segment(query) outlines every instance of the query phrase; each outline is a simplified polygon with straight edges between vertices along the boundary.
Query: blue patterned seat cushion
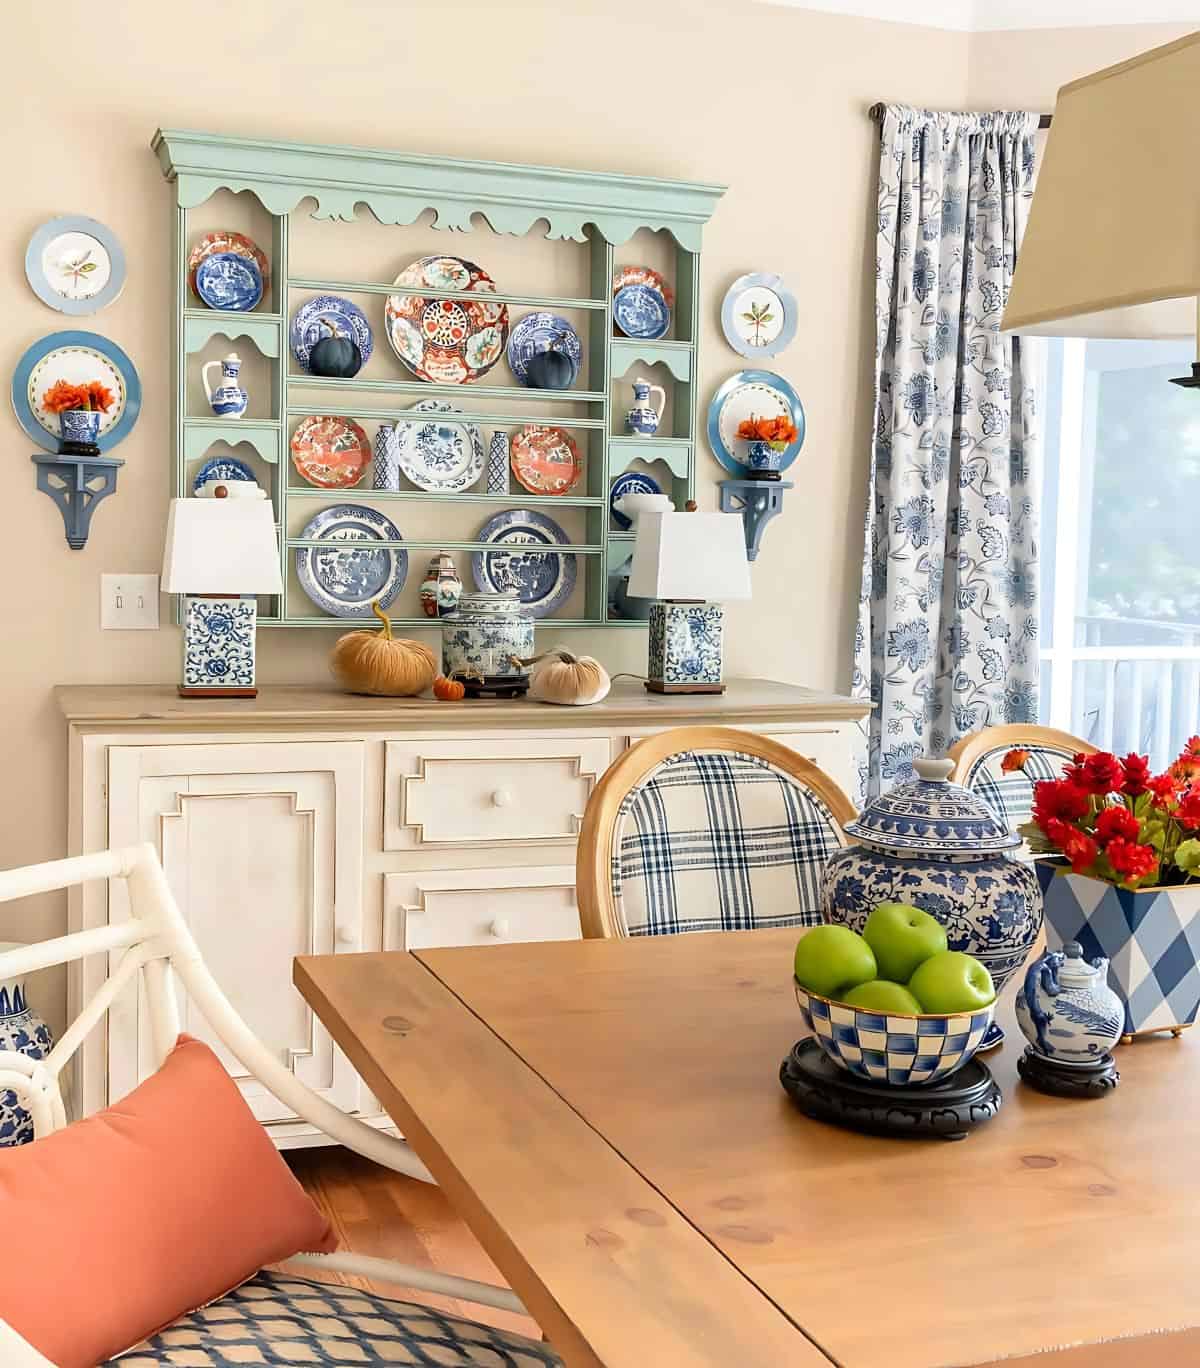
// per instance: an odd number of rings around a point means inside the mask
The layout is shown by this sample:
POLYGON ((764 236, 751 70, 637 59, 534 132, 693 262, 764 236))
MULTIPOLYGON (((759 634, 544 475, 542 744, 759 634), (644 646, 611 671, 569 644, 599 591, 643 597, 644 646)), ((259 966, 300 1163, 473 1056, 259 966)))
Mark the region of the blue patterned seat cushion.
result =
POLYGON ((815 924, 821 921, 820 881, 827 859, 845 843, 836 821, 822 800, 789 775, 757 757, 727 752, 689 752, 668 758, 623 799, 614 829, 611 874, 615 903, 630 936, 815 924))
POLYGON ((522 1336, 458 1318, 416 1304, 388 1299, 350 1287, 263 1271, 225 1297, 190 1314, 110 1363, 129 1368, 293 1368, 299 1365, 430 1365, 477 1368, 562 1368, 562 1360, 546 1346, 522 1336))
POLYGON ((1004 757, 1014 746, 1007 745, 988 751, 977 757, 960 782, 985 802, 1001 822, 1014 832, 1032 817, 1033 785, 1040 781, 1061 779, 1064 767, 1073 759, 1073 751, 1041 744, 1021 743, 1020 748, 1026 750, 1029 756, 1023 772, 1003 773, 1001 766, 1004 757))

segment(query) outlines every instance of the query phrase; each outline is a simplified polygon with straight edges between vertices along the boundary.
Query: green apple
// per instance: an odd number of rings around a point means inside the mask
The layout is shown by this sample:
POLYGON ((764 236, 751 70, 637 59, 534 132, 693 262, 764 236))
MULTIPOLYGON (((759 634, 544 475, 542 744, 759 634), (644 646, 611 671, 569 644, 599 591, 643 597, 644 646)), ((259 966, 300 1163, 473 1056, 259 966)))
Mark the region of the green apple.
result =
POLYGON ((874 952, 880 978, 906 984, 919 965, 932 956, 947 950, 947 938, 943 926, 930 914, 916 907, 894 902, 879 904, 869 915, 862 934, 874 952))
POLYGON ((875 979, 854 988, 840 1000, 847 1005, 886 1014, 917 1015, 923 1011, 921 1005, 908 988, 901 984, 883 979, 875 979))
POLYGON ((794 961, 795 978, 806 988, 822 997, 840 998, 843 993, 878 976, 874 953, 863 937, 845 926, 821 925, 808 931, 797 944, 794 961))
POLYGON ((990 1004, 995 998, 994 986, 989 972, 981 962, 964 952, 945 951, 929 958, 920 965, 909 980, 908 988, 920 1003, 925 1013, 944 1014, 976 1011, 990 1004))

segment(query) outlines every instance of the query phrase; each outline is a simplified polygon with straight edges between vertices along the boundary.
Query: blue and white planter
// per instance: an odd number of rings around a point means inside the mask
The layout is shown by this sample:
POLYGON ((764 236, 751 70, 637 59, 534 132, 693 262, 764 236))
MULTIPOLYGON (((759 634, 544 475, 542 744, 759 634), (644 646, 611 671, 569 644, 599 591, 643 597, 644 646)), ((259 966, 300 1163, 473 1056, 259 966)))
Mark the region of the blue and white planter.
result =
POLYGON ((97 448, 100 424, 102 415, 99 411, 75 409, 67 409, 59 414, 60 435, 64 450, 97 448))
MULTIPOLYGON (((0 1050, 13 1051, 39 1061, 47 1056, 53 1044, 51 1033, 45 1022, 29 1007, 23 978, 0 979, 0 1050)), ((14 1146, 34 1140, 33 1122, 29 1112, 20 1104, 16 1093, 10 1090, 0 1091, 0 1146, 14 1146)), ((23 948, 21 943, 0 943, 0 952, 23 948)))
MULTIPOLYGON (((949 949, 971 954, 988 968, 998 994, 1026 960, 1041 930, 1043 915, 1042 895, 1034 867, 1012 856, 1022 839, 1009 831, 977 797, 947 779, 953 764, 947 760, 919 759, 913 764, 919 778, 876 798, 845 830, 859 843, 835 853, 827 865, 822 883, 825 920, 861 932, 870 913, 879 903, 892 901, 919 907, 934 916, 946 929, 949 949)), ((993 1023, 982 1048, 990 1048, 1004 1038, 1001 1029, 993 1023)))

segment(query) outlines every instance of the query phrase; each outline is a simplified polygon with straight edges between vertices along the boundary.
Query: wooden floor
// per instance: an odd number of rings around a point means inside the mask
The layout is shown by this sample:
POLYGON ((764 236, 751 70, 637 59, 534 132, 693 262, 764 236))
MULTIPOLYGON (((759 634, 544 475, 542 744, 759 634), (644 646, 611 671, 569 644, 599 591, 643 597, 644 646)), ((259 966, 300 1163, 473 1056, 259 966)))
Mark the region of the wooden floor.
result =
MULTIPOLYGON (((504 1279, 463 1222, 459 1220, 438 1188, 398 1175, 337 1146, 287 1151, 283 1155, 299 1180, 333 1225, 342 1250, 384 1258, 496 1284, 504 1284, 504 1279)), ((387 1295, 436 1306, 462 1316, 541 1338, 533 1321, 501 1311, 409 1289, 378 1285, 359 1277, 331 1272, 324 1277, 387 1295)), ((295 1271, 309 1277, 322 1277, 320 1269, 296 1266, 295 1271)))

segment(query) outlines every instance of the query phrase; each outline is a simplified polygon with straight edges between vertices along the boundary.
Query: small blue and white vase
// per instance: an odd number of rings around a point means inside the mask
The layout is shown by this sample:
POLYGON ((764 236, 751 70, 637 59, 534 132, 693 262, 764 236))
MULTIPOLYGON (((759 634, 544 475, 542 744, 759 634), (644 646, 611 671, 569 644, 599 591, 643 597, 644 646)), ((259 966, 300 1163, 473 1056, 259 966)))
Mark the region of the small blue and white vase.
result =
POLYGON ((220 360, 212 360, 202 365, 201 374, 203 386, 214 415, 221 418, 240 419, 246 411, 248 404, 249 392, 238 384, 242 360, 237 354, 232 352, 220 360), (221 372, 221 383, 214 388, 208 378, 210 370, 218 365, 221 372))
MULTIPOLYGON (((46 1058, 52 1046, 52 1036, 46 1023, 28 1005, 23 976, 0 980, 0 1049, 17 1052, 37 1061, 46 1058)), ((20 1104, 16 1092, 7 1090, 0 1093, 0 1146, 14 1146, 34 1140, 33 1124, 30 1113, 20 1104)), ((24 948, 20 942, 0 943, 0 953, 24 948)))
POLYGON ((372 488, 377 491, 398 492, 400 487, 400 473, 395 425, 384 423, 377 428, 375 436, 372 481, 372 488))
POLYGON ((783 453, 774 449, 767 440, 753 440, 748 445, 746 463, 747 471, 751 478, 780 478, 780 469, 783 453))
POLYGON ((61 446, 62 452, 77 452, 94 453, 98 451, 97 443, 101 418, 100 411, 74 409, 63 410, 59 415, 61 446))
POLYGON ((486 465, 486 493, 504 495, 509 492, 510 441, 507 432, 497 431, 491 436, 486 465))
POLYGON ((1060 951, 1047 950, 1027 968, 1016 1002, 1017 1022, 1035 1054, 1055 1064, 1094 1066, 1102 1061, 1124 1033, 1125 1005, 1107 983, 1108 960, 1100 956, 1088 962, 1079 943, 1069 940, 1060 951))
MULTIPOLYGON (((954 765, 948 759, 915 759, 916 778, 874 799, 844 831, 857 843, 836 852, 826 865, 821 888, 825 920, 861 932, 871 911, 882 902, 899 902, 927 911, 945 927, 949 949, 968 953, 987 966, 998 994, 1026 960, 1043 926, 1043 900, 1035 867, 1013 856, 1023 843, 1020 836, 1010 832, 979 797, 947 779, 954 765)), ((988 1049, 1003 1040, 1002 1029, 993 1023, 981 1048, 988 1049)))

